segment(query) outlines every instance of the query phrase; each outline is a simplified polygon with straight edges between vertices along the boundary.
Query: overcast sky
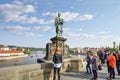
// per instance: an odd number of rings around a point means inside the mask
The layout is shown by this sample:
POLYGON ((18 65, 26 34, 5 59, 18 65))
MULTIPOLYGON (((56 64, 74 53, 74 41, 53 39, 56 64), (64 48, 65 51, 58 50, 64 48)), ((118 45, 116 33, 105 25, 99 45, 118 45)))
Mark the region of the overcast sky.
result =
POLYGON ((5 45, 25 46, 30 47, 41 47, 45 48, 47 43, 51 43, 50 38, 54 37, 56 34, 55 32, 54 19, 58 12, 62 13, 61 14, 62 19, 63 18, 65 22, 63 26, 63 37, 67 38, 67 40, 65 43, 71 47, 99 47, 104 46, 104 47, 108 46, 112 46, 114 40, 118 45, 120 41, 120 0, 1 0, 0 3, 0 44, 5 45))

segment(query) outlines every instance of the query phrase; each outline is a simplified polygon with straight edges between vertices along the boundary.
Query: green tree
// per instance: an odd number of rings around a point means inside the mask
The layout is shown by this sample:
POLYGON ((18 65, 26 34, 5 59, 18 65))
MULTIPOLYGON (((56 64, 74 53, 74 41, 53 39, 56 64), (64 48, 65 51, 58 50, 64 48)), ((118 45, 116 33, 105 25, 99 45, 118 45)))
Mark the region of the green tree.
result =
POLYGON ((113 51, 117 52, 119 50, 117 48, 113 48, 107 47, 105 50, 109 51, 113 51))
POLYGON ((21 47, 17 47, 16 51, 17 50, 23 51, 23 48, 21 47))
POLYGON ((32 51, 29 49, 25 49, 24 52, 24 54, 31 54, 32 51))

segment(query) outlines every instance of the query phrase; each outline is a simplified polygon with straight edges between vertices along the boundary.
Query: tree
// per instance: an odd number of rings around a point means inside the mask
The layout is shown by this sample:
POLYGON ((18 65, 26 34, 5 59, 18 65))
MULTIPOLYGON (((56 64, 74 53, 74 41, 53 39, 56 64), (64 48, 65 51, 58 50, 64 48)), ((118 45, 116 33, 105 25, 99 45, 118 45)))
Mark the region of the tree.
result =
POLYGON ((23 51, 23 48, 21 47, 17 47, 17 49, 15 50, 23 51))
POLYGON ((119 50, 117 48, 113 48, 107 47, 105 50, 109 51, 113 51, 117 52, 119 50))
POLYGON ((29 49, 25 49, 24 52, 24 54, 31 54, 32 51, 29 49))

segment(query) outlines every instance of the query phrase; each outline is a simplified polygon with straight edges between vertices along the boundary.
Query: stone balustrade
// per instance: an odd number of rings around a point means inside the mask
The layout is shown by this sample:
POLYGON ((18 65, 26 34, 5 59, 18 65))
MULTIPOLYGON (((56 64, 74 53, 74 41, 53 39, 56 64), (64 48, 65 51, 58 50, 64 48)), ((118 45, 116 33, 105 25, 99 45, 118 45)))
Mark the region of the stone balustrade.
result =
MULTIPOLYGON (((9 67, 0 68, 0 80, 53 80, 53 62, 49 61, 47 61, 43 63, 34 64, 24 65, 9 67)), ((69 59, 64 59, 63 64, 61 70, 61 72, 70 71, 81 71, 85 69, 85 61, 84 61, 81 59, 67 58, 69 59)))

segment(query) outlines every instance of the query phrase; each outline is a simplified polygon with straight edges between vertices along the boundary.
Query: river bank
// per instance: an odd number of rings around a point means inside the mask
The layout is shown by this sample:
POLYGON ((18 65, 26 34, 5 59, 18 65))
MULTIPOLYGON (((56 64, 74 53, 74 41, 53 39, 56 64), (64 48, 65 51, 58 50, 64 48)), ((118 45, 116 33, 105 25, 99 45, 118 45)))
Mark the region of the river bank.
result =
POLYGON ((6 67, 20 65, 33 64, 37 63, 37 59, 40 58, 44 58, 45 56, 45 54, 39 53, 32 53, 31 55, 18 57, 13 56, 13 57, 8 58, 4 59, 6 58, 0 60, 0 67, 6 67))
POLYGON ((15 56, 4 57, 0 57, 0 61, 13 59, 26 57, 28 56, 26 53, 25 55, 15 56))

